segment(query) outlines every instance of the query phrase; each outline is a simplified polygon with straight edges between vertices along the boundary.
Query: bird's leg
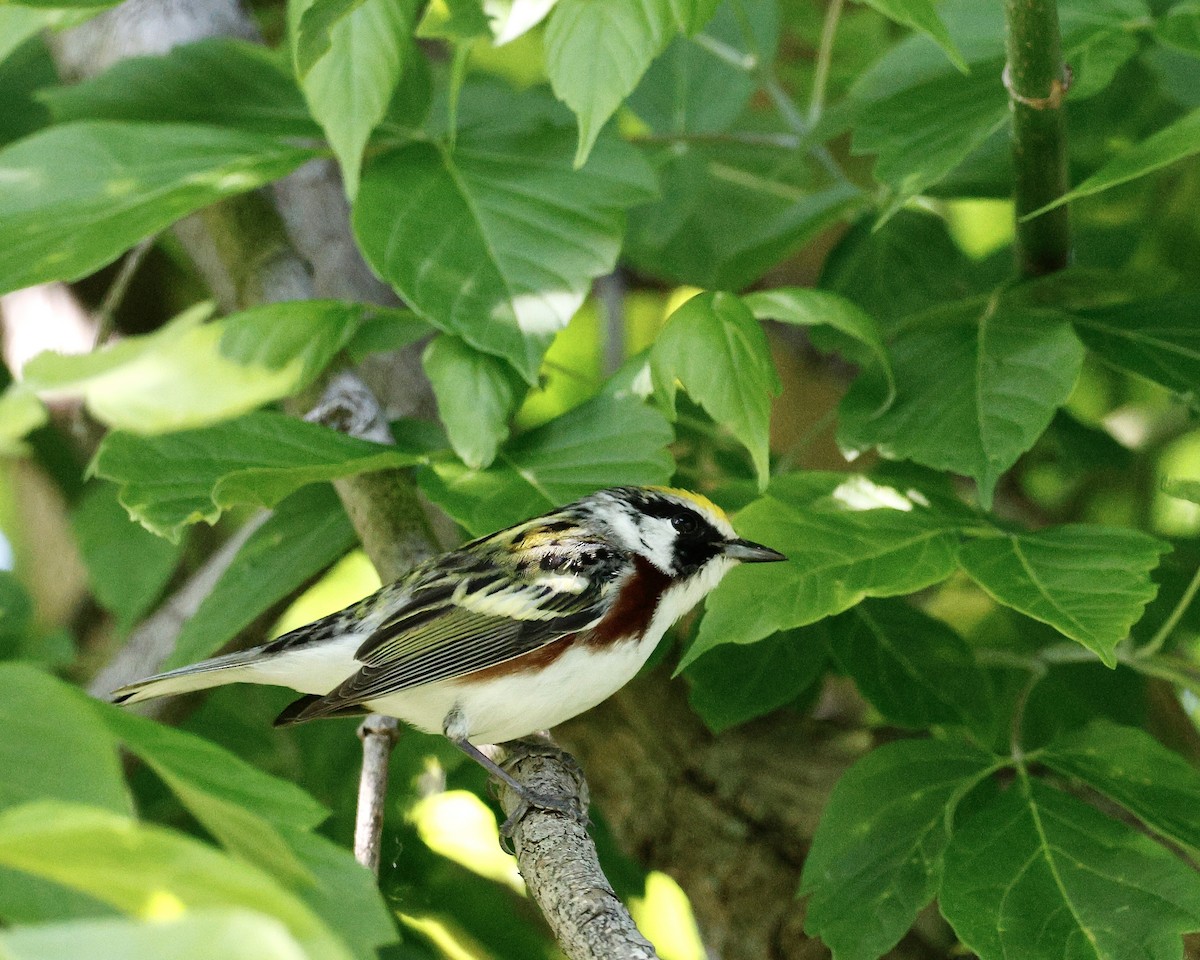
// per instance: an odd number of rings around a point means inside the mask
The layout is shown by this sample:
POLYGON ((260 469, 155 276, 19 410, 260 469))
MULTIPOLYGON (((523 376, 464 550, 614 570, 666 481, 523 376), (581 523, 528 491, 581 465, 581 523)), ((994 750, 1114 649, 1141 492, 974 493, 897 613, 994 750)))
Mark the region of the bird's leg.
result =
MULTIPOLYGON (((520 804, 500 827, 501 837, 510 840, 516 826, 532 808, 554 811, 584 821, 581 805, 572 797, 551 796, 532 791, 513 777, 506 769, 469 741, 465 734, 466 725, 460 710, 456 708, 446 716, 443 727, 444 733, 451 742, 490 773, 492 777, 509 786, 520 799, 520 804)), ((506 762, 510 763, 538 752, 538 745, 546 755, 566 756, 551 745, 541 745, 536 741, 515 741, 518 750, 515 756, 511 755, 506 762)), ((582 773, 576 764, 573 772, 582 784, 582 773)))

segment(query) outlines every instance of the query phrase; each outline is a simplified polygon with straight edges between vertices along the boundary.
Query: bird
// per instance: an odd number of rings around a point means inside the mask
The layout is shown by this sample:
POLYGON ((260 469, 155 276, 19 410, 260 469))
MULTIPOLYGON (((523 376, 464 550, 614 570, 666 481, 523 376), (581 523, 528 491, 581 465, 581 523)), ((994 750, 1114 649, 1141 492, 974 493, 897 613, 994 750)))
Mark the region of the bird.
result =
POLYGON ((113 691, 112 702, 126 704, 238 682, 286 686, 304 694, 275 718, 276 727, 327 717, 374 713, 392 716, 422 732, 440 734, 516 790, 523 801, 556 808, 529 793, 477 746, 517 740, 564 722, 606 699, 636 675, 670 626, 708 594, 735 564, 785 561, 780 552, 738 536, 724 511, 700 494, 669 487, 625 486, 601 490, 547 513, 474 540, 423 563, 366 598, 267 643, 139 680, 113 691))

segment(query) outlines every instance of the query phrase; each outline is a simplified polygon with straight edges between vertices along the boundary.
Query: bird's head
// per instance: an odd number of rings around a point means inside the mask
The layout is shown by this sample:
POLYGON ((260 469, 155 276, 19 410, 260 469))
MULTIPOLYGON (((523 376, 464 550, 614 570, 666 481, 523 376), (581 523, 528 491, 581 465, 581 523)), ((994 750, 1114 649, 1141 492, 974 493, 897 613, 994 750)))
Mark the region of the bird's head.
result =
POLYGON ((711 571, 717 578, 736 562, 769 562, 785 560, 785 556, 772 549, 738 537, 724 512, 705 497, 685 490, 662 487, 640 487, 628 486, 601 491, 579 502, 595 522, 603 526, 620 548, 647 560, 663 573, 674 579, 683 579, 711 571))

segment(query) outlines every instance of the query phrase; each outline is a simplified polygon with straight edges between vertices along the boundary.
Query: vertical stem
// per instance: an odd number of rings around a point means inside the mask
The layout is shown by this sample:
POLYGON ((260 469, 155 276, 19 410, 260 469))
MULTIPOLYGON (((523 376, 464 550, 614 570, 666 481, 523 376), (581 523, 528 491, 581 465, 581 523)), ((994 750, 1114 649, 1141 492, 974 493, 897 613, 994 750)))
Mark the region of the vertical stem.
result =
POLYGON ((828 79, 832 58, 832 48, 843 5, 843 0, 829 0, 825 14, 813 79, 813 86, 808 115, 809 126, 815 126, 823 113, 828 79))
POLYGON ((1041 276, 1066 267, 1070 258, 1069 215, 1065 204, 1025 222, 1021 218, 1062 196, 1069 188, 1063 103, 1070 77, 1063 63, 1056 0, 1005 0, 1007 27, 1007 63, 1004 76, 1013 112, 1014 191, 1017 222, 1016 254, 1018 270, 1023 277, 1041 276))

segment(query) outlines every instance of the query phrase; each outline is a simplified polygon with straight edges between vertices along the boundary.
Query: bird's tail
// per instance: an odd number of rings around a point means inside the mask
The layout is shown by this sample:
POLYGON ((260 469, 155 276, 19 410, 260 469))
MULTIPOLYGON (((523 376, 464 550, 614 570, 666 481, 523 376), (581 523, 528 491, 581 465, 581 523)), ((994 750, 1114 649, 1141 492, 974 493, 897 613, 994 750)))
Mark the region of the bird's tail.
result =
POLYGON ((251 665, 261 658, 264 650, 260 647, 216 657, 194 664, 159 674, 125 685, 111 693, 112 703, 125 704, 209 688, 253 678, 251 665))

